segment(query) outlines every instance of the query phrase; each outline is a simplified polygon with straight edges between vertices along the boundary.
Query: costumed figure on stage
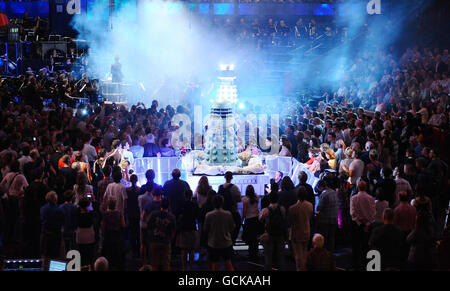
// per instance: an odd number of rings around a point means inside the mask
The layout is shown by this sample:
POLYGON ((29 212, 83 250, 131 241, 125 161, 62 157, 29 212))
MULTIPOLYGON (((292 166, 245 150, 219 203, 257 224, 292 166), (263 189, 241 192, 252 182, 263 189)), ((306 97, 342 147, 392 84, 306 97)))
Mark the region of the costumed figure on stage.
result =
POLYGON ((260 173, 264 173, 264 167, 260 158, 255 155, 256 151, 251 151, 249 146, 246 152, 238 154, 238 140, 237 136, 238 124, 235 118, 234 108, 237 102, 237 88, 234 82, 236 78, 234 75, 232 64, 221 68, 221 73, 219 77, 219 84, 217 87, 217 95, 215 100, 211 100, 212 103, 209 118, 206 123, 205 142, 205 151, 192 151, 190 156, 186 158, 184 164, 193 171, 194 174, 218 175, 223 174, 227 171, 244 174, 251 173, 255 174, 260 173), (194 160, 198 160, 198 165, 194 162, 190 164, 194 160))
POLYGON ((116 102, 120 102, 123 101, 122 98, 122 91, 121 84, 123 80, 122 67, 119 56, 115 56, 115 63, 111 65, 111 73, 113 88, 115 88, 114 93, 115 96, 118 96, 115 99, 116 102))

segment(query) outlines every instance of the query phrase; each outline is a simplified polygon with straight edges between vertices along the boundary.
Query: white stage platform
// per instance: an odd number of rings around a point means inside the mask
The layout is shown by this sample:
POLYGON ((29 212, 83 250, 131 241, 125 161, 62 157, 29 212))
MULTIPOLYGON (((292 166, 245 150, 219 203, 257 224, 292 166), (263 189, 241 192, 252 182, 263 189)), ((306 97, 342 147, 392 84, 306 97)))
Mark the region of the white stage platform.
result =
MULTIPOLYGON (((257 175, 233 175, 232 183, 239 187, 241 192, 242 196, 244 196, 247 185, 253 185, 256 193, 260 195, 264 195, 264 185, 270 184, 270 176, 266 174, 261 174, 257 175)), ((218 191, 219 186, 225 182, 224 176, 208 176, 208 180, 210 184, 215 191, 218 191)), ((188 175, 186 179, 193 192, 197 188, 198 182, 201 176, 193 175, 188 175)))
MULTIPOLYGON (((264 195, 264 185, 269 184, 270 178, 274 177, 276 171, 281 171, 284 176, 289 176, 296 186, 298 183, 298 176, 301 171, 305 171, 308 175, 308 179, 307 183, 314 187, 318 180, 304 167, 304 165, 295 159, 287 157, 281 157, 267 156, 264 160, 267 167, 264 175, 234 175, 232 183, 237 185, 241 190, 242 195, 245 195, 245 187, 250 184, 254 186, 256 194, 264 195)), ((145 158, 135 159, 130 167, 138 177, 138 185, 146 184, 145 172, 149 169, 153 169, 156 175, 155 182, 161 185, 172 178, 171 175, 172 170, 176 168, 180 169, 182 173, 182 179, 187 181, 194 192, 201 176, 192 175, 182 167, 181 159, 178 157, 153 157, 151 158, 145 158)), ((213 189, 217 191, 219 185, 224 183, 224 176, 208 176, 209 183, 212 185, 213 189)))

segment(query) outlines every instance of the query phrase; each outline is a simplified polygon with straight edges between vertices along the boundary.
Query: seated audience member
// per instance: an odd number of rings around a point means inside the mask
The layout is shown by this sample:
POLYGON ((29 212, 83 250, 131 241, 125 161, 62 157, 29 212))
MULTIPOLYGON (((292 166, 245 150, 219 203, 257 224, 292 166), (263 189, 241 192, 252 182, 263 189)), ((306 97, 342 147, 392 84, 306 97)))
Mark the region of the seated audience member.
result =
POLYGON ((162 147, 160 148, 160 152, 162 157, 173 157, 176 155, 175 152, 175 151, 172 146, 171 146, 168 138, 162 140, 162 147))
POLYGON ((133 147, 132 145, 129 150, 133 155, 133 158, 136 159, 142 158, 144 154, 144 147, 140 145, 139 138, 140 137, 135 136, 134 135, 132 139, 133 143, 133 147))
POLYGON ((144 152, 143 157, 160 157, 161 155, 160 147, 157 144, 153 143, 147 143, 143 145, 144 149, 144 152))

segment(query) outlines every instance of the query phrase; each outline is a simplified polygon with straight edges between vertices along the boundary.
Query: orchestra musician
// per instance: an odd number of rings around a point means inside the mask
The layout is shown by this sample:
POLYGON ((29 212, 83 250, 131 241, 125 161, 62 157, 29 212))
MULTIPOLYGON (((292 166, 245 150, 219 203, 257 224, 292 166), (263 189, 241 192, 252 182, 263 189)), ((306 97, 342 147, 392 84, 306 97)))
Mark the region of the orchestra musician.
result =
POLYGON ((296 43, 300 43, 301 41, 301 40, 305 39, 308 34, 308 30, 306 26, 303 22, 303 18, 299 18, 294 27, 294 30, 296 43))

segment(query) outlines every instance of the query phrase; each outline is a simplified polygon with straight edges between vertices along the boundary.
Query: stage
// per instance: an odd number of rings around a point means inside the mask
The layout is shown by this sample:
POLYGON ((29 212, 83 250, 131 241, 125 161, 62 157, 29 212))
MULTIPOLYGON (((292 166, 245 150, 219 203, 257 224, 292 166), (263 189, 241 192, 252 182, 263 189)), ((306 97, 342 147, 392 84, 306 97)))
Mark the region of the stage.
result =
MULTIPOLYGON (((301 171, 305 171, 308 175, 308 179, 307 183, 314 187, 318 180, 309 171, 304 168, 304 165, 293 158, 287 157, 269 156, 264 158, 266 169, 264 174, 248 175, 244 175, 234 174, 232 183, 237 185, 240 189, 244 197, 246 186, 250 184, 254 186, 256 194, 264 195, 264 185, 270 184, 270 178, 274 177, 276 171, 282 172, 284 176, 289 176, 296 186, 298 183, 298 176, 301 171)), ((130 167, 138 177, 138 186, 142 185, 146 183, 145 172, 149 169, 153 169, 156 175, 155 182, 163 186, 166 181, 172 179, 171 174, 172 170, 176 168, 180 169, 182 174, 181 179, 187 181, 193 192, 197 188, 198 182, 202 175, 193 175, 188 171, 182 167, 181 157, 147 157, 145 158, 135 159, 132 163, 130 167)), ((219 185, 223 184, 225 180, 223 176, 208 176, 209 184, 217 191, 219 185)))

